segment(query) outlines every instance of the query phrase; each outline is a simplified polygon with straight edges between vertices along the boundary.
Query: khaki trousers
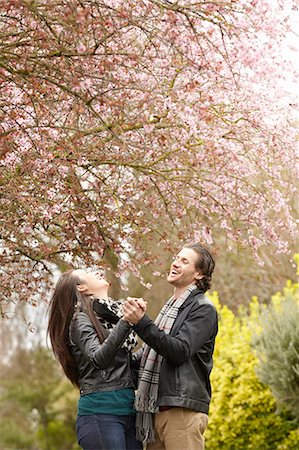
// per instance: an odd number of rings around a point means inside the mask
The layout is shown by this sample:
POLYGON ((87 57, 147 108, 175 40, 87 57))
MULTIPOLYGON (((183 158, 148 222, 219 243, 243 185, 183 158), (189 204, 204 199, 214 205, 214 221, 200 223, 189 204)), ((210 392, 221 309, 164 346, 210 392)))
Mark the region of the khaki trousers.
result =
POLYGON ((155 434, 156 432, 155 442, 147 445, 147 450, 204 450, 204 442, 205 440, 203 435, 208 423, 208 415, 203 413, 180 407, 176 407, 155 414, 155 434))

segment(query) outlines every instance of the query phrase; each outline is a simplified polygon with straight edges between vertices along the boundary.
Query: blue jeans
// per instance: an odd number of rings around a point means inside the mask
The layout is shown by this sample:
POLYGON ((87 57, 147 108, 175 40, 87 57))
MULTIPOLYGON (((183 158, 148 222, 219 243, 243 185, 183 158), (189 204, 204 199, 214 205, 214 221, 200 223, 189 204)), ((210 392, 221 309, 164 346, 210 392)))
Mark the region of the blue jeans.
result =
POLYGON ((142 444, 136 440, 135 433, 135 415, 122 416, 103 414, 98 414, 96 415, 92 415, 78 416, 77 421, 77 438, 79 444, 83 450, 142 450, 142 444))

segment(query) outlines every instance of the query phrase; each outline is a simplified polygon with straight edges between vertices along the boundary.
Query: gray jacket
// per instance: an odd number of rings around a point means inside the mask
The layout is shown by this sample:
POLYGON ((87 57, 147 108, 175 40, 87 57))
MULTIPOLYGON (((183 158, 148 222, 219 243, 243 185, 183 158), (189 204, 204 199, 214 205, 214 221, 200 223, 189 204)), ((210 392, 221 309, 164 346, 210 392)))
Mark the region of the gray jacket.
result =
POLYGON ((174 406, 187 408, 208 414, 211 395, 210 374, 213 364, 212 358, 218 327, 217 311, 210 300, 197 288, 189 296, 180 308, 178 315, 169 334, 159 329, 147 315, 143 317, 134 328, 137 333, 143 340, 147 344, 163 357, 160 373, 158 397, 158 406, 174 406))
POLYGON ((80 394, 83 395, 94 392, 111 390, 125 388, 134 388, 131 370, 131 354, 121 347, 132 328, 126 321, 119 320, 106 339, 101 345, 93 326, 87 314, 79 311, 70 330, 70 341, 72 353, 76 361, 79 373, 80 394))

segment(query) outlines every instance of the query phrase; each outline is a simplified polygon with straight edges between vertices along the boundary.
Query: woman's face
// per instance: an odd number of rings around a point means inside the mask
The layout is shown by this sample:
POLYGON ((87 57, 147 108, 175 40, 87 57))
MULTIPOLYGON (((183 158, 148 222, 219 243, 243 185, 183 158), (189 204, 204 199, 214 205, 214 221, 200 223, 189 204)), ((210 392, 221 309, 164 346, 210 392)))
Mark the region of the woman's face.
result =
POLYGON ((81 282, 77 287, 79 291, 87 295, 106 295, 110 284, 104 277, 102 271, 97 271, 91 272, 80 269, 74 270, 74 275, 78 276, 81 282))

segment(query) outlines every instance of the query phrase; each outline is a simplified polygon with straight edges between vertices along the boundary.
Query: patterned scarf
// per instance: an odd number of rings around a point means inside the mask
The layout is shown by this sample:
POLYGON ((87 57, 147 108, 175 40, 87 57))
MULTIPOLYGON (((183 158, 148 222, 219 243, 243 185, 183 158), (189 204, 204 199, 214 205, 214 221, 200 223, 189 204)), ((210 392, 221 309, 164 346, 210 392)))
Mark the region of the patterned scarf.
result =
MULTIPOLYGON (((93 306, 96 316, 104 327, 108 331, 113 329, 119 320, 123 316, 122 309, 122 301, 115 301, 111 299, 95 299, 93 306)), ((137 346, 138 342, 136 334, 133 329, 125 340, 121 348, 125 349, 127 352, 131 352, 137 346)))
MULTIPOLYGON (((139 382, 135 402, 135 409, 137 410, 136 423, 136 435, 138 440, 145 442, 154 442, 154 429, 153 420, 154 414, 159 411, 157 405, 159 382, 160 370, 163 357, 153 350, 148 345, 144 344, 143 349, 143 354, 140 365, 139 374, 139 382)), ((157 317, 155 323, 160 330, 164 330, 165 334, 169 334, 178 314, 180 308, 192 291, 196 289, 196 285, 190 285, 187 289, 181 296, 176 299, 172 297, 166 303, 157 317)))

